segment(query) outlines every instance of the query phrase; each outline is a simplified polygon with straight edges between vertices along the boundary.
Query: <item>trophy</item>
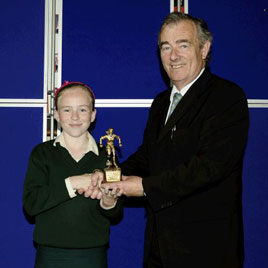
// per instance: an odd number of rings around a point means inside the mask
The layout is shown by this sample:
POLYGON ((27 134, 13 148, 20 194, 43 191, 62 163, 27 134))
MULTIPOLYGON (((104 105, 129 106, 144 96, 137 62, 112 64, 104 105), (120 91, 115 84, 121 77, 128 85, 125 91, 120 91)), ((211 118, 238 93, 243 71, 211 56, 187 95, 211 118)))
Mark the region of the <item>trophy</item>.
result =
POLYGON ((104 168, 105 180, 107 182, 117 182, 121 180, 121 170, 116 163, 114 140, 117 139, 119 143, 119 146, 122 147, 122 145, 121 140, 119 136, 113 133, 113 128, 109 128, 106 132, 107 135, 101 137, 100 140, 100 145, 101 149, 103 146, 102 142, 105 138, 107 140, 106 143, 106 149, 108 160, 107 158, 106 167, 104 168))

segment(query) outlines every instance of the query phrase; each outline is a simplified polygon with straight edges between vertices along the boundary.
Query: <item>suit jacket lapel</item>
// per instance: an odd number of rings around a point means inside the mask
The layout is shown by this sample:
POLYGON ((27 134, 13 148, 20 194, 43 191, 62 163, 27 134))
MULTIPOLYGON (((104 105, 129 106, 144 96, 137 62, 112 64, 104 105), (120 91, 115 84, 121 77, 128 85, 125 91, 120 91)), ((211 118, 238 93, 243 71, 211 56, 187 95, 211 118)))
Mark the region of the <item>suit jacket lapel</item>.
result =
POLYGON ((170 102, 170 99, 171 89, 168 91, 169 93, 165 99, 162 104, 162 107, 160 107, 161 114, 159 124, 160 128, 160 132, 161 130, 165 125, 166 117, 167 115, 170 102))
POLYGON ((196 105, 195 104, 199 96, 206 90, 208 83, 209 79, 211 78, 211 74, 208 69, 206 69, 196 82, 192 85, 184 96, 179 103, 175 109, 164 127, 160 129, 160 132, 158 138, 158 142, 167 135, 174 126, 181 119, 183 115, 189 111, 191 106, 195 107, 196 105))
POLYGON ((193 106, 194 99, 195 99, 194 95, 195 95, 193 91, 191 94, 187 94, 190 93, 189 91, 188 91, 179 103, 171 115, 167 122, 161 130, 159 135, 158 142, 169 133, 169 132, 174 126, 182 117, 187 111, 192 104, 193 106))

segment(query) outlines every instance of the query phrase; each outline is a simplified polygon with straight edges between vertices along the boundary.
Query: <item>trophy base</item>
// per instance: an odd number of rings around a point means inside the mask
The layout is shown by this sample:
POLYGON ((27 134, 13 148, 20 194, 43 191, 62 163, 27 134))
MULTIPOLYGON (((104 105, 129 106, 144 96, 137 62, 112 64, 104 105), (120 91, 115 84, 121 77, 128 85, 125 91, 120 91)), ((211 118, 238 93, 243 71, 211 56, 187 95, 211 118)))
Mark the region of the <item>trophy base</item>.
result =
POLYGON ((104 168, 105 180, 105 182, 119 182, 121 179, 121 169, 117 167, 106 167, 108 168, 104 168))

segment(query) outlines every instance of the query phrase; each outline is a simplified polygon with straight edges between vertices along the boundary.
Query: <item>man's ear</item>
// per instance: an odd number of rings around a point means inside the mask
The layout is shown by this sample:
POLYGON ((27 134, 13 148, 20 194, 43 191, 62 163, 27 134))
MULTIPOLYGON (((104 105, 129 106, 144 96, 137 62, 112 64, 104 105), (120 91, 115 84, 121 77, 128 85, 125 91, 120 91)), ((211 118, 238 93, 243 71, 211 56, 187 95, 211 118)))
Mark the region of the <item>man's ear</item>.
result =
POLYGON ((202 59, 205 60, 210 50, 211 44, 211 42, 210 41, 206 41, 202 48, 201 47, 201 51, 202 59))

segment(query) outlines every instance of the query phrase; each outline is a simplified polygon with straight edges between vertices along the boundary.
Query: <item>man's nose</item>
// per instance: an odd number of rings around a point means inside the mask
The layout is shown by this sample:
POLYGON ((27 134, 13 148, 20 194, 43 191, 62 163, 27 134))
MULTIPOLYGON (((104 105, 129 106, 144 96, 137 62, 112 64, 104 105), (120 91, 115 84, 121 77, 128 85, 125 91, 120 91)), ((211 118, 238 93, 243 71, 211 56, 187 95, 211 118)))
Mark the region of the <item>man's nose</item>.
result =
POLYGON ((170 59, 173 61, 177 59, 179 57, 178 52, 176 49, 172 48, 170 54, 170 59))

